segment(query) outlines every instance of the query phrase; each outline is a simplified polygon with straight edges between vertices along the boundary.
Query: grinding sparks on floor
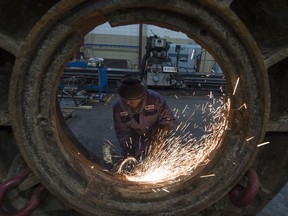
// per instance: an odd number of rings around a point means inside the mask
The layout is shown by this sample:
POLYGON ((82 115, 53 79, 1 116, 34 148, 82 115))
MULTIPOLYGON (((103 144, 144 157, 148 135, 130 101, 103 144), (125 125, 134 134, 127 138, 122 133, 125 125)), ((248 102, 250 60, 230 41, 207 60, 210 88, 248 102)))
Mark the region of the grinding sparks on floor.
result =
MULTIPOLYGON (((208 115, 211 116, 211 121, 209 125, 205 127, 205 134, 199 139, 193 138, 192 132, 185 132, 190 123, 190 119, 193 117, 194 113, 189 116, 186 121, 179 124, 175 131, 170 133, 166 139, 159 143, 154 143, 153 147, 149 151, 147 157, 136 166, 134 171, 128 175, 125 175, 126 179, 130 181, 146 183, 164 183, 178 181, 180 176, 191 176, 199 167, 204 166, 211 160, 214 150, 217 150, 220 145, 223 134, 228 127, 228 118, 230 106, 230 99, 225 103, 220 99, 220 105, 216 109, 206 104, 202 106, 203 111, 209 112, 208 115)), ((211 177, 215 174, 210 174, 205 177, 211 177)), ((186 105, 182 112, 183 113, 187 109, 186 105)))

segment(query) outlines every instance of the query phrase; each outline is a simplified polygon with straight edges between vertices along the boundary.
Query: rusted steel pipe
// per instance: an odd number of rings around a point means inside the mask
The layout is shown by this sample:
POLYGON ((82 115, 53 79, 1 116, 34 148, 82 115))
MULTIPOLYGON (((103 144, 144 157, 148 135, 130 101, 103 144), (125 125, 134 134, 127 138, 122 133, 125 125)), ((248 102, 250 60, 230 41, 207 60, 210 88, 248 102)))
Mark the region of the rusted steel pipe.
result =
POLYGON ((155 1, 148 0, 140 2, 135 0, 116 1, 100 0, 98 1, 68 1, 61 1, 34 26, 28 37, 21 45, 21 52, 14 65, 9 92, 9 113, 16 141, 22 155, 31 168, 37 172, 41 178, 42 184, 49 188, 50 192, 83 214, 107 216, 114 215, 144 215, 153 214, 186 215, 201 211, 214 203, 230 191, 226 185, 235 185, 257 154, 257 145, 264 135, 269 109, 269 86, 265 69, 259 50, 254 42, 249 41, 250 35, 241 22, 229 17, 228 10, 223 10, 223 5, 212 5, 211 1, 175 1, 175 6, 167 5, 165 0, 155 1), (140 185, 125 181, 108 172, 104 172, 100 165, 92 162, 81 153, 77 141, 65 123, 58 114, 55 102, 58 84, 65 67, 66 62, 83 43, 83 38, 92 28, 105 22, 106 20, 113 26, 147 22, 182 31, 205 47, 209 47, 209 52, 215 56, 225 74, 227 95, 231 101, 231 113, 229 113, 229 126, 221 141, 221 150, 212 154, 208 165, 199 168, 199 173, 194 176, 182 177, 180 182, 169 184, 169 194, 156 185, 140 185), (216 175, 212 178, 200 178, 208 172, 216 175), (237 79, 241 79, 236 92, 232 95, 237 79), (208 7, 201 7, 206 2, 208 7), (245 109, 238 109, 245 104, 245 109))

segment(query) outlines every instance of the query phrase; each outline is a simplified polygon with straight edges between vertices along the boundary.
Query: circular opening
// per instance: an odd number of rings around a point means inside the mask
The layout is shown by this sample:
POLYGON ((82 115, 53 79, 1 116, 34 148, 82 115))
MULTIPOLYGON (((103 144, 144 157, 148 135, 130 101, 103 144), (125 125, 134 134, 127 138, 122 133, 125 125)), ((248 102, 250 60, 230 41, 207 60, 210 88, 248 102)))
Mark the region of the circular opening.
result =
POLYGON ((17 135, 17 142, 25 143, 19 147, 23 155, 29 164, 43 179, 43 183, 55 194, 80 211, 94 213, 96 209, 107 214, 124 214, 128 212, 157 213, 161 212, 186 213, 193 211, 197 211, 219 199, 242 176, 244 171, 253 159, 256 152, 256 144, 263 135, 263 127, 266 121, 265 112, 267 108, 267 91, 262 83, 266 83, 266 77, 262 74, 263 66, 257 60, 257 51, 253 44, 245 41, 244 33, 230 26, 209 7, 203 7, 195 3, 180 2, 174 7, 163 6, 160 2, 150 4, 146 2, 139 5, 135 0, 131 4, 122 3, 110 5, 103 1, 96 4, 89 2, 71 9, 71 14, 64 14, 64 10, 57 15, 63 17, 56 20, 50 13, 44 19, 54 20, 55 26, 39 24, 35 28, 40 27, 43 31, 34 30, 22 48, 27 59, 16 62, 10 105, 12 116, 12 123, 17 135), (126 181, 123 177, 109 172, 103 172, 101 167, 84 157, 75 146, 76 140, 69 131, 55 103, 56 89, 68 58, 73 55, 83 42, 83 36, 94 27, 108 20, 113 26, 137 23, 150 23, 172 29, 176 29, 186 34, 204 47, 216 58, 224 72, 226 80, 227 101, 229 100, 229 110, 220 151, 215 154, 213 161, 206 166, 192 178, 179 183, 175 182, 163 189, 163 185, 152 188, 146 184, 139 184, 126 181), (31 45, 31 49, 24 50, 31 45), (18 71, 25 71, 21 75, 18 71), (83 198, 79 204, 79 197, 83 198), (131 203, 135 204, 131 210, 131 203), (209 178, 200 178, 205 175, 209 178), (152 189, 157 189, 157 194, 152 189), (148 210, 147 203, 151 206, 148 210), (16 107, 12 104, 21 105, 16 107))
MULTIPOLYGON (((227 120, 223 119, 223 113, 228 111, 229 103, 223 104, 223 90, 225 86, 225 79, 220 67, 210 54, 193 41, 185 36, 172 31, 154 26, 148 26, 147 33, 153 32, 152 36, 148 34, 143 40, 146 47, 157 39, 163 47, 154 47, 145 51, 153 57, 145 62, 145 67, 143 80, 149 88, 161 93, 176 118, 173 131, 168 134, 167 140, 156 142, 158 150, 152 154, 152 149, 147 146, 138 161, 135 172, 125 175, 127 180, 136 182, 155 183, 161 182, 167 184, 178 181, 180 176, 191 177, 196 174, 197 167, 202 167, 212 160, 212 152, 216 152, 220 144, 227 120), (169 39, 172 34, 182 38, 182 42, 174 43, 169 39), (163 72, 162 68, 178 70, 176 72, 163 72), (155 76, 160 78, 156 81, 152 80, 155 76), (157 36, 156 31, 163 37, 157 36), (158 61, 155 63, 155 55, 158 61)), ((105 43, 100 45, 101 33, 104 29, 112 34, 114 29, 106 25, 96 29, 99 35, 91 33, 81 48, 68 63, 58 87, 58 102, 71 130, 77 139, 69 132, 73 141, 73 147, 68 146, 65 151, 78 150, 72 154, 78 155, 80 161, 83 156, 87 159, 103 166, 101 170, 121 171, 119 160, 123 160, 120 147, 116 137, 113 120, 113 104, 118 100, 116 88, 116 83, 123 75, 132 73, 141 75, 140 69, 128 65, 130 61, 122 63, 128 45, 131 49, 135 43, 129 42, 123 49, 124 45, 112 45, 110 42, 121 41, 121 32, 128 29, 138 30, 138 26, 130 26, 118 27, 109 41, 109 34, 105 35, 105 43), (99 63, 103 58, 104 66, 108 72, 107 76, 110 90, 102 95, 97 88, 99 81, 99 63), (121 59, 111 59, 111 52, 101 46, 106 46, 113 50, 113 55, 121 59), (124 68, 116 68, 121 63, 128 66, 124 68), (93 42, 91 38, 95 38, 93 42)), ((138 44, 140 36, 136 34, 134 41, 138 44)), ((99 166, 91 165, 93 169, 99 166)), ((132 55, 131 59, 138 59, 132 55)), ((125 39, 132 42, 134 39, 125 39)))

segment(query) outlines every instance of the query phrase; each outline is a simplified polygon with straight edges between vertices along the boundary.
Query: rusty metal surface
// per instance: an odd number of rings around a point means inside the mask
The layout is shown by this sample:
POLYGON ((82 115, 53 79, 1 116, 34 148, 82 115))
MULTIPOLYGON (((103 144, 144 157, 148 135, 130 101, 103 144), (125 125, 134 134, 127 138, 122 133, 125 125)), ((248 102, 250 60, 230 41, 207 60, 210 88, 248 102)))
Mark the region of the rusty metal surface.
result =
MULTIPOLYGON (((269 23, 269 16, 282 20, 282 13, 267 13, 268 5, 273 6, 273 11, 283 11, 282 1, 265 1, 265 6, 258 3, 256 8, 250 7, 249 14, 239 9, 248 6, 242 1, 151 1, 121 0, 116 1, 60 1, 56 4, 40 2, 36 5, 31 5, 28 0, 12 7, 11 1, 1 1, 1 15, 4 20, 8 20, 10 25, 6 25, 1 21, 0 26, 0 41, 1 57, 7 54, 16 57, 8 59, 1 58, 1 64, 8 63, 13 66, 13 73, 11 66, 1 71, 0 83, 10 82, 10 86, 0 84, 0 91, 9 93, 9 105, 0 106, 0 125, 12 125, 14 136, 21 153, 35 174, 40 177, 44 186, 62 201, 85 215, 191 215, 202 210, 224 212, 229 213, 233 208, 227 199, 226 194, 241 178, 252 164, 262 181, 262 188, 269 188, 269 193, 261 193, 256 203, 241 211, 238 215, 247 213, 254 214, 266 205, 270 198, 276 194, 287 181, 288 177, 283 171, 288 162, 286 161, 288 149, 285 145, 287 134, 277 130, 264 138, 268 121, 271 116, 276 121, 287 112, 287 61, 287 53, 276 54, 288 43, 285 22, 277 22, 277 28, 284 31, 268 31, 270 37, 262 37, 267 27, 266 25, 257 25, 257 32, 254 28, 253 15, 263 14, 265 22, 269 23), (172 194, 160 193, 155 197, 150 186, 132 185, 108 173, 103 173, 92 163, 85 158, 77 155, 77 149, 74 144, 75 140, 57 113, 55 102, 57 84, 64 69, 65 63, 81 44, 84 36, 90 29, 108 20, 113 25, 148 22, 185 32, 212 53, 220 64, 226 76, 228 95, 231 99, 232 107, 229 120, 231 128, 224 137, 220 153, 216 155, 211 164, 198 175, 192 178, 170 186, 172 194), (209 170, 216 174, 217 178, 199 181, 199 176, 209 170), (258 149, 256 145, 264 140, 271 140, 271 147, 258 149), (273 170, 282 175, 277 175, 277 180, 267 177, 267 170, 273 170), (235 95, 231 95, 238 76, 242 80, 235 95), (29 8, 32 12, 28 20, 23 18, 29 8), (247 104, 248 109, 236 111, 243 103, 247 104), (17 45, 6 46, 4 38, 9 38, 8 43, 17 45), (267 159, 275 155, 274 161, 269 164, 267 159), (245 138, 255 136, 251 142, 247 143, 245 138), (270 111, 270 94, 272 102, 270 111), (12 14, 15 19, 9 19, 12 14), (279 43, 274 42, 279 38, 279 43), (279 95, 282 99, 277 99, 279 95)), ((8 105, 8 94, 0 99, 8 105)))

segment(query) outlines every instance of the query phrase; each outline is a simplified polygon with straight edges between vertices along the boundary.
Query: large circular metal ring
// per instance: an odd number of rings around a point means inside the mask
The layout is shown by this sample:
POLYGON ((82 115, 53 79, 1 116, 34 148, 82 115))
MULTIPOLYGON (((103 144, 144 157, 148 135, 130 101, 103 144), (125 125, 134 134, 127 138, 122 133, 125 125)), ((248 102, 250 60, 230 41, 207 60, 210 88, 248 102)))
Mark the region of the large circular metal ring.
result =
POLYGON ((228 192, 245 173, 257 153, 257 144, 263 137, 269 111, 269 92, 266 72, 256 45, 244 26, 230 10, 225 10, 228 5, 207 0, 191 1, 151 1, 124 0, 114 1, 109 0, 87 1, 74 1, 61 1, 57 4, 38 22, 22 45, 14 68, 10 90, 9 111, 16 140, 22 155, 35 173, 42 179, 42 183, 55 195, 82 213, 88 215, 135 215, 139 214, 164 215, 184 215, 199 211, 215 202, 228 192), (73 55, 83 42, 83 37, 96 26, 108 21, 114 26, 138 23, 149 23, 184 32, 208 50, 218 61, 225 74, 227 95, 231 100, 231 109, 229 115, 229 126, 221 142, 221 151, 216 152, 212 161, 195 176, 173 184, 168 185, 170 193, 160 190, 157 194, 152 191, 152 187, 162 187, 128 182, 109 172, 104 172, 100 166, 91 162, 78 151, 75 144, 76 140, 73 136, 57 111, 56 101, 56 89, 67 60, 73 55), (201 174, 215 174, 213 178, 200 178, 201 174), (237 80, 240 81, 233 95, 237 80), (238 109, 245 103, 245 109, 238 109))

